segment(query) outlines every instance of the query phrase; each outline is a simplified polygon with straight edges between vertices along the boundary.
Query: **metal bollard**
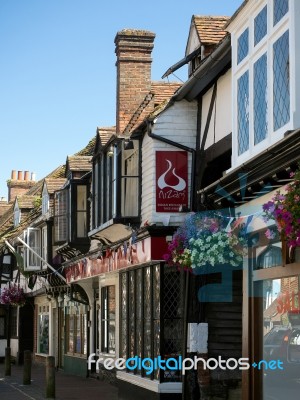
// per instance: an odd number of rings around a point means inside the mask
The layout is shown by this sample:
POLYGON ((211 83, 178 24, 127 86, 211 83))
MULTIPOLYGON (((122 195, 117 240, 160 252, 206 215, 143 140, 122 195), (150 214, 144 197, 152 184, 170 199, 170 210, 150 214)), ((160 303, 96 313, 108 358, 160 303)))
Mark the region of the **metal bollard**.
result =
POLYGON ((26 385, 30 385, 31 383, 31 363, 32 365, 31 356, 31 351, 27 350, 25 350, 24 353, 24 358, 23 377, 23 384, 26 385))
POLYGON ((49 399, 55 399, 55 357, 53 356, 48 356, 46 359, 46 398, 49 399))
POLYGON ((11 376, 11 349, 10 347, 6 347, 5 350, 5 376, 11 376))

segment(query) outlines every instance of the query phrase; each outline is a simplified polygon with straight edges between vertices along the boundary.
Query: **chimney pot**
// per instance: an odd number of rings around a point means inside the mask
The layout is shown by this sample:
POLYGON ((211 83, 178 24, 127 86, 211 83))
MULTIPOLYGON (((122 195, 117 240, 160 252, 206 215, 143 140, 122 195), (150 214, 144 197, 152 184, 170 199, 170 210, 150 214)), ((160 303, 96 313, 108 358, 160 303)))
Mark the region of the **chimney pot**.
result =
POLYGON ((33 171, 31 174, 31 181, 35 181, 36 179, 36 175, 33 171))
POLYGON ((11 175, 11 180, 16 180, 17 178, 17 174, 16 170, 12 170, 11 175))
POLYGON ((20 180, 23 180, 23 171, 18 171, 18 178, 16 179, 20 180))
POLYGON ((29 171, 25 171, 24 174, 24 180, 27 181, 29 180, 29 171))

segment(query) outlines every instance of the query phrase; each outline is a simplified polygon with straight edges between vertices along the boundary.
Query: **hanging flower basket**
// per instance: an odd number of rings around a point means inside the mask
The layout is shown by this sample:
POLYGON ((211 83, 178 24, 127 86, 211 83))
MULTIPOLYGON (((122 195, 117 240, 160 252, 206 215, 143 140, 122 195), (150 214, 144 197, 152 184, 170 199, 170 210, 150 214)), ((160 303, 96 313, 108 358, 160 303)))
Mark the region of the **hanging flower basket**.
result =
MULTIPOLYGON (((285 192, 283 193, 277 191, 274 197, 269 201, 263 205, 264 216, 266 221, 275 221, 277 230, 281 235, 283 243, 286 243, 289 249, 289 253, 295 253, 295 248, 300 246, 300 173, 299 166, 295 173, 291 173, 290 176, 295 179, 285 187, 285 192)), ((266 233, 268 238, 272 238, 272 232, 269 228, 266 233)))
POLYGON ((228 219, 216 214, 215 212, 197 213, 189 215, 182 226, 175 233, 172 241, 168 247, 168 251, 164 258, 169 265, 175 265, 186 270, 194 271, 200 268, 205 268, 211 271, 215 267, 220 265, 237 267, 242 265, 246 242, 241 231, 235 231, 227 230, 228 223, 228 219))
POLYGON ((21 307, 25 305, 26 301, 25 295, 23 289, 19 287, 19 285, 14 284, 1 290, 0 299, 0 304, 15 306, 19 306, 21 307))

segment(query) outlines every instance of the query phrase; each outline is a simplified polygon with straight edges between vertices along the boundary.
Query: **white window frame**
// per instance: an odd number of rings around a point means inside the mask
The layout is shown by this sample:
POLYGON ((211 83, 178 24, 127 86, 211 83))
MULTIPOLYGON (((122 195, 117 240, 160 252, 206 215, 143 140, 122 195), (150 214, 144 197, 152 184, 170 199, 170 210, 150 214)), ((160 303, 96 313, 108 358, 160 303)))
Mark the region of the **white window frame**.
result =
POLYGON ((44 215, 48 213, 49 211, 49 195, 46 184, 45 186, 44 184, 42 195, 42 215, 44 215))
POLYGON ((32 271, 41 270, 42 268, 42 264, 40 259, 34 255, 33 251, 37 253, 37 254, 41 256, 41 229, 39 228, 33 228, 31 227, 26 229, 24 233, 25 238, 24 240, 29 248, 25 247, 25 261, 24 270, 27 271, 32 271), (38 241, 36 242, 34 246, 31 246, 31 239, 34 238, 38 241), (32 257, 37 260, 35 264, 36 265, 32 264, 32 257), (35 235, 37 236, 33 236, 33 233, 37 234, 35 235))
POLYGON ((21 219, 21 211, 18 204, 18 201, 16 200, 14 208, 14 227, 15 227, 19 226, 21 219))
POLYGON ((252 2, 252 7, 241 20, 239 24, 232 34, 232 88, 233 92, 232 101, 232 125, 233 129, 232 142, 232 168, 235 168, 269 147, 283 138, 286 132, 293 129, 293 111, 295 107, 294 93, 293 89, 295 86, 295 75, 293 67, 293 47, 291 38, 293 34, 292 20, 291 16, 293 11, 293 1, 289 0, 289 12, 273 27, 273 0, 262 1, 252 2), (286 31, 289 31, 290 69, 290 119, 286 124, 277 130, 273 132, 273 46, 277 39, 281 37, 286 31), (254 146, 254 138, 253 101, 254 97, 253 88, 253 72, 254 64, 265 52, 267 55, 267 84, 268 130, 266 138, 254 146), (238 152, 238 119, 237 99, 238 79, 248 70, 249 72, 249 149, 239 155, 238 152), (254 47, 254 21, 256 17, 267 4, 267 22, 268 26, 266 36, 258 43, 254 47), (247 56, 237 65, 238 40, 240 36, 248 27, 249 31, 249 51, 247 56))

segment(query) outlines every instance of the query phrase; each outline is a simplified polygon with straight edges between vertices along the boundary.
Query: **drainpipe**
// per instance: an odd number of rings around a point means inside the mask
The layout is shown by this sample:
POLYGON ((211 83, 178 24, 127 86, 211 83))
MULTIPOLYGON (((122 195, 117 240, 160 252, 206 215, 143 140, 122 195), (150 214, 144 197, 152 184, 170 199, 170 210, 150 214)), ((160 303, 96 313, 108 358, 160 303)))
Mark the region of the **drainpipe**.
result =
POLYGON ((188 152, 191 153, 192 157, 191 179, 190 199, 191 205, 191 211, 194 210, 194 193, 193 195, 194 190, 195 170, 195 163, 196 159, 195 154, 196 153, 195 149, 189 147, 173 141, 164 137, 157 135, 152 132, 152 127, 154 123, 154 121, 149 119, 148 118, 146 122, 147 124, 147 132, 148 136, 152 138, 180 149, 188 152))

